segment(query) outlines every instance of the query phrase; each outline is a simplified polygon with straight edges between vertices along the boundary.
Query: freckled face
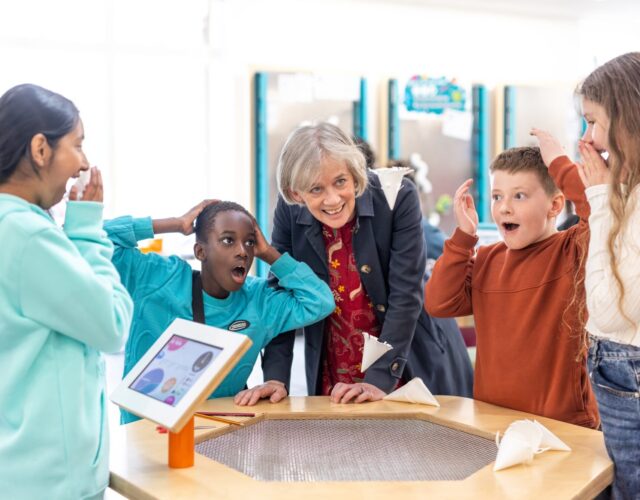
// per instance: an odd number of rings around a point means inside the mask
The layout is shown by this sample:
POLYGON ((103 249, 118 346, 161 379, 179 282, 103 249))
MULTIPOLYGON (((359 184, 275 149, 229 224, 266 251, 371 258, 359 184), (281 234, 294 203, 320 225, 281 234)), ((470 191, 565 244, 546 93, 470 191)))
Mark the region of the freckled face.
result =
POLYGON ((293 192, 293 198, 299 203, 304 204, 315 218, 322 223, 332 228, 337 229, 341 228, 355 216, 356 191, 355 181, 344 161, 327 158, 321 164, 318 177, 309 189, 303 192, 293 192))
POLYGON ((492 175, 492 201, 491 208, 492 216, 506 245, 511 249, 520 249, 536 242, 544 240, 556 232, 554 198, 546 193, 541 183, 534 173, 530 172, 511 173, 504 171, 495 171, 492 175))

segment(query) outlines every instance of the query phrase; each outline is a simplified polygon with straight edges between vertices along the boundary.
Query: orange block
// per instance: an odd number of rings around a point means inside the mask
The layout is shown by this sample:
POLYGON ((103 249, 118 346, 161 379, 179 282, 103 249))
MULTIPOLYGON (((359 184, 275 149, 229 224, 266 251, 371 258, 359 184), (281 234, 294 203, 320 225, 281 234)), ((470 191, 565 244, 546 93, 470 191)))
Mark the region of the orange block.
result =
POLYGON ((150 252, 157 253, 161 253, 163 246, 163 239, 153 239, 145 246, 139 247, 140 251, 145 254, 150 252))
POLYGON ((177 433, 169 432, 169 445, 168 449, 169 455, 169 467, 174 468, 188 468, 194 465, 195 446, 194 439, 194 418, 192 417, 187 423, 181 431, 177 433))

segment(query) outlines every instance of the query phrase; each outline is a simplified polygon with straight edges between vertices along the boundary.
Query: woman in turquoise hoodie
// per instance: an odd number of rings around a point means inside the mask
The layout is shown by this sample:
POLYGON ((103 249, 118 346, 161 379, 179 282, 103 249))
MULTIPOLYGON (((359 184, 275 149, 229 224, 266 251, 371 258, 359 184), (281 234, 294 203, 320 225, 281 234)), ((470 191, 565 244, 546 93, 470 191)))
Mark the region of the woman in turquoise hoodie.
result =
POLYGON ((11 499, 68 499, 101 498, 108 484, 108 436, 102 351, 113 352, 120 350, 131 321, 132 302, 111 262, 113 247, 102 230, 102 184, 100 172, 94 167, 81 202, 78 187, 70 190, 63 229, 56 225, 46 210, 62 200, 69 179, 90 168, 81 146, 84 138, 83 124, 73 103, 60 95, 34 85, 25 84, 9 89, 0 100, 0 497, 11 499))

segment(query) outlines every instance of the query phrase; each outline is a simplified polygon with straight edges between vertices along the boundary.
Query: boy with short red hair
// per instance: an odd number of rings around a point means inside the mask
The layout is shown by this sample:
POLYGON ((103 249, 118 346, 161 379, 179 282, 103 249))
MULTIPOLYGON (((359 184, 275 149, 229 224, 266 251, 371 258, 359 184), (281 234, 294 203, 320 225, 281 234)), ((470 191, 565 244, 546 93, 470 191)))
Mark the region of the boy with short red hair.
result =
MULTIPOLYGON (((474 391, 475 399, 592 428, 598 428, 599 416, 586 369, 584 279, 584 264, 589 231, 588 225, 589 207, 576 166, 565 156, 556 156, 547 168, 538 148, 522 147, 510 149, 500 154, 491 165, 492 216, 504 241, 476 249, 478 217, 469 190, 472 180, 466 181, 455 193, 454 206, 458 227, 446 244, 443 255, 437 262, 425 290, 425 307, 431 315, 445 317, 474 315, 477 338, 477 352, 474 391), (556 230, 556 218, 565 206, 565 195, 574 203, 581 222, 565 232, 556 230)), ((535 131, 544 145, 551 139, 546 133, 535 131)))

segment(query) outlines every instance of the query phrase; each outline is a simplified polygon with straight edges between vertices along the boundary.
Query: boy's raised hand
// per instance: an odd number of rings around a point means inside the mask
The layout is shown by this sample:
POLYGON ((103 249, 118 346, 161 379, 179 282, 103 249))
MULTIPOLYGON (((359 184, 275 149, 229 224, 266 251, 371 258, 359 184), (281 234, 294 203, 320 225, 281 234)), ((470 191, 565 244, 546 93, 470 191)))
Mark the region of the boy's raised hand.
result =
POLYGON ((548 132, 537 128, 532 128, 529 134, 535 136, 538 140, 543 161, 547 167, 558 157, 567 155, 564 149, 558 140, 548 132))
POLYGON ((473 182, 473 179, 467 179, 456 191, 453 201, 454 214, 459 228, 464 232, 470 235, 476 236, 479 219, 478 215, 472 195, 469 193, 469 189, 473 182))
POLYGON ((261 230, 255 218, 253 218, 254 229, 256 238, 255 245, 254 255, 265 262, 270 265, 278 259, 282 255, 275 248, 268 243, 261 230))
POLYGON ((605 161, 597 150, 590 144, 580 140, 578 146, 582 162, 578 164, 578 172, 583 183, 587 187, 609 183, 610 175, 610 171, 605 161))
POLYGON ((185 235, 189 235, 193 233, 195 229, 194 224, 195 220, 206 207, 211 204, 219 203, 219 200, 213 199, 205 199, 192 208, 180 217, 176 217, 177 225, 177 232, 180 232, 185 235))

